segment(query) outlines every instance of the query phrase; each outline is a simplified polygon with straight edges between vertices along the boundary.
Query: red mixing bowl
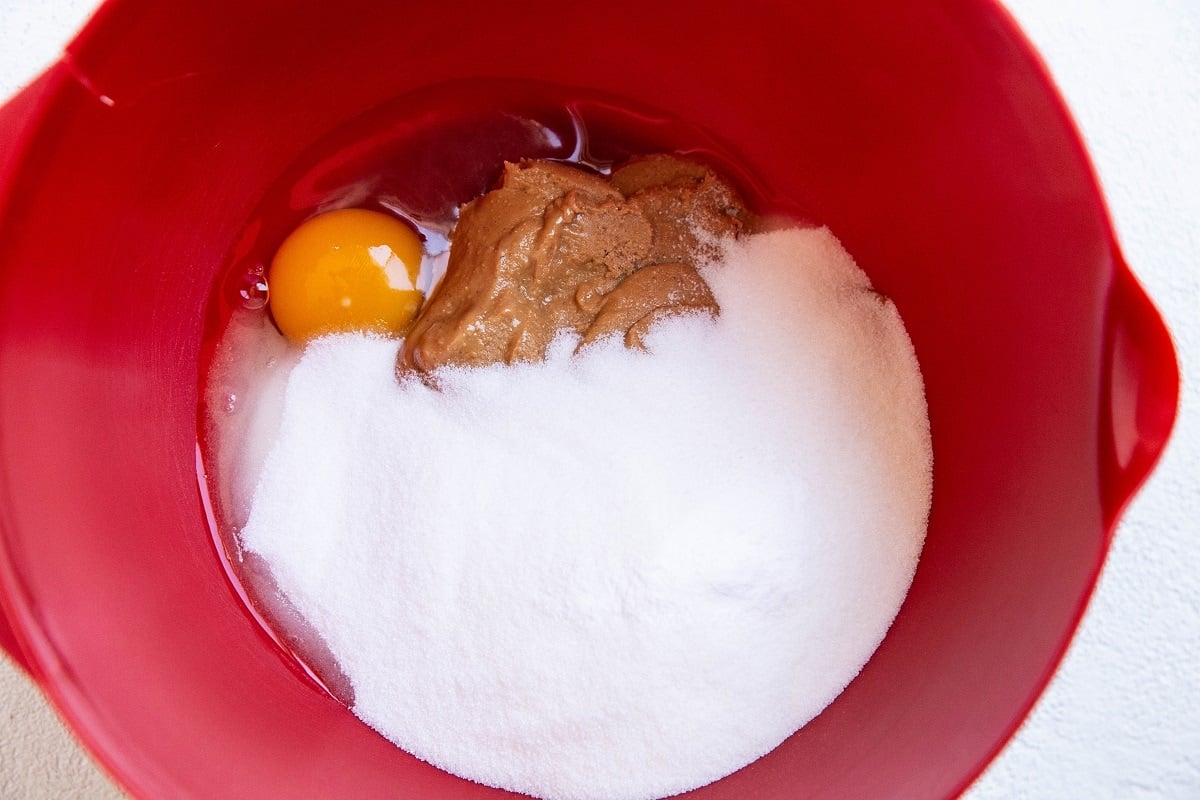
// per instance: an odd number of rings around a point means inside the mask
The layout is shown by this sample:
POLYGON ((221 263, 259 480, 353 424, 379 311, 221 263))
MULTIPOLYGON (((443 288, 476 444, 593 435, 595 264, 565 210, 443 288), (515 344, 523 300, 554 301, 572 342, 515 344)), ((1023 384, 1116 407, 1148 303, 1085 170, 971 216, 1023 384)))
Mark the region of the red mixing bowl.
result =
POLYGON ((747 173, 833 231, 903 314, 924 371, 935 452, 935 494, 927 543, 910 593, 888 637, 860 675, 825 712, 768 756, 689 798, 944 798, 962 791, 1010 736, 1054 671, 1092 590, 1118 515, 1155 463, 1175 418, 1179 372, 1164 324, 1124 264, 1081 141, 1041 64, 1006 13, 989 0, 748 0, 717 11, 677 1, 611 0, 600 6, 531 0, 520 4, 263 0, 114 1, 106 4, 56 65, 0 111, 0 608, 0 644, 32 674, 91 750, 130 792, 141 797, 492 798, 505 794, 445 774, 386 743, 322 690, 258 624, 227 576, 210 532, 197 480, 197 413, 204 321, 217 277, 263 198, 311 145, 380 104, 447 82, 485 78, 545 81, 627 99, 630 108, 655 108, 723 142, 747 173))

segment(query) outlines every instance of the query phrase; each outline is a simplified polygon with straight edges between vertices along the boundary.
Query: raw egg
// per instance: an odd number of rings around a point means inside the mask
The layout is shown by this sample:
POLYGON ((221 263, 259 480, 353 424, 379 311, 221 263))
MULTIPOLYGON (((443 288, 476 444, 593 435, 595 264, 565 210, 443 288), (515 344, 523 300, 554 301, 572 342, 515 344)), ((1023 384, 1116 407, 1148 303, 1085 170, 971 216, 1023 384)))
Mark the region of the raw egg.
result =
POLYGON ((419 235, 401 220, 381 212, 364 209, 341 209, 320 214, 302 223, 279 246, 268 271, 269 303, 272 315, 282 334, 298 344, 324 334, 357 331, 391 334, 402 333, 418 311, 424 295, 416 286, 423 250, 419 235))

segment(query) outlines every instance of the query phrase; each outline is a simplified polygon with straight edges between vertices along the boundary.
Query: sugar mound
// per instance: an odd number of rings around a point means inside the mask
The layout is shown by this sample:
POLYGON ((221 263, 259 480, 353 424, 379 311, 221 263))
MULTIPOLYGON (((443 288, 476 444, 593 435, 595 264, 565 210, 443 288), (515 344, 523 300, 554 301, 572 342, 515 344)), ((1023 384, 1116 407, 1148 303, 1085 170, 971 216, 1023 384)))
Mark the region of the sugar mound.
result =
POLYGON ((608 341, 572 357, 573 341, 559 341, 546 363, 443 372, 438 392, 416 381, 398 386, 392 370, 399 343, 353 334, 312 342, 288 379, 279 436, 265 463, 241 543, 268 561, 280 588, 326 641, 354 688, 354 713, 393 742, 423 760, 478 782, 553 800, 636 800, 678 793, 716 780, 770 751, 834 700, 877 648, 908 590, 922 544, 931 499, 931 443, 919 367, 896 308, 878 295, 831 234, 823 230, 786 230, 744 238, 704 272, 723 310, 719 318, 676 318, 653 330, 647 354, 608 341))

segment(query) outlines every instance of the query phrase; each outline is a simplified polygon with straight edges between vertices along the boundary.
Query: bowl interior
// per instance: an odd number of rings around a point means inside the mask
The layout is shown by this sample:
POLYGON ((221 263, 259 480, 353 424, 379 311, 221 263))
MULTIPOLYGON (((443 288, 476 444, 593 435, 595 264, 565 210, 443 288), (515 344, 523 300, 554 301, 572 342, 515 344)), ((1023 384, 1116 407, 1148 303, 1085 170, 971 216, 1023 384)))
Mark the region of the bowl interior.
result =
POLYGON ((935 494, 928 540, 910 595, 881 649, 835 704, 776 751, 731 777, 690 794, 698 798, 935 797, 952 795, 977 773, 1017 724, 1057 663, 1106 550, 1112 503, 1102 490, 1102 396, 1106 309, 1118 263, 1103 206, 1079 141, 1043 73, 1006 17, 991 2, 764 2, 753 0, 717 17, 685 6, 613 0, 603 10, 531 0, 517 13, 503 4, 366 3, 204 2, 163 5, 127 0, 109 4, 42 84, 37 126, 8 185, 0 248, 0 502, 9 610, 48 689, 89 744, 132 791, 149 796, 494 797, 502 793, 453 778, 391 747, 325 694, 258 627, 221 570, 197 486, 196 445, 199 368, 206 307, 219 272, 265 194, 312 143, 380 104, 448 82, 485 78, 547 82, 626 99, 632 108, 656 108, 712 136, 773 199, 827 225, 902 312, 924 370, 935 449, 935 494))

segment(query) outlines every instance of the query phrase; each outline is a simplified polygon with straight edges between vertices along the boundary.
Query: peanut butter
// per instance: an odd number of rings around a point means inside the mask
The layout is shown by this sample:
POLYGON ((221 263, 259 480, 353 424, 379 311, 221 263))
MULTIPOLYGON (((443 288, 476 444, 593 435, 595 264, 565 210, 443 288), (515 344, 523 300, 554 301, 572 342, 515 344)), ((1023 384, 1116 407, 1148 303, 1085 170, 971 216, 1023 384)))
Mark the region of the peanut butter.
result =
POLYGON ((542 360, 558 331, 570 330, 580 337, 580 347, 607 336, 620 335, 627 346, 638 347, 652 324, 663 317, 683 313, 718 314, 718 305, 696 266, 714 252, 718 239, 748 232, 754 221, 735 191, 704 165, 663 154, 635 160, 605 177, 562 163, 547 161, 506 162, 498 187, 464 206, 453 234, 447 273, 414 322, 398 360, 398 370, 428 372, 444 365, 472 366, 542 360))

